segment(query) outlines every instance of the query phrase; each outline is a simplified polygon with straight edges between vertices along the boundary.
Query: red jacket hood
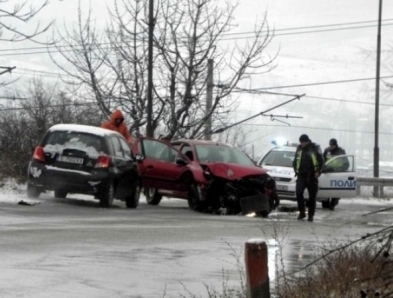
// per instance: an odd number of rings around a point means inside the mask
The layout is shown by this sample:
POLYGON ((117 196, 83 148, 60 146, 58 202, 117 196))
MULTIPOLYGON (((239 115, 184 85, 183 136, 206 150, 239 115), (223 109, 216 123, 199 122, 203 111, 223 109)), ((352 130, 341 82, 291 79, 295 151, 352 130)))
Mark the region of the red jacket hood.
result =
POLYGON ((124 117, 123 113, 119 110, 115 110, 112 114, 110 118, 110 121, 113 123, 115 123, 115 119, 119 119, 120 118, 124 119, 124 117))
POLYGON ((219 177, 230 180, 234 180, 245 177, 250 176, 257 175, 261 175, 268 174, 266 170, 256 166, 246 166, 237 164, 227 163, 209 163, 206 164, 213 175, 219 177))

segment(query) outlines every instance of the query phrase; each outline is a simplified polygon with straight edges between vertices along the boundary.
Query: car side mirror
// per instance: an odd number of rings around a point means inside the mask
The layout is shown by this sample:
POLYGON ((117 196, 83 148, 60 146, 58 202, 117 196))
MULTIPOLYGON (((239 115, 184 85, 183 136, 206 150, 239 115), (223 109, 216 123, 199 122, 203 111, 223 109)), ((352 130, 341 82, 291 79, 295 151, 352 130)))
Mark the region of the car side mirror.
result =
POLYGON ((134 158, 136 162, 137 161, 140 162, 144 160, 145 158, 143 155, 138 153, 139 154, 136 154, 134 158))
POLYGON ((187 165, 187 161, 181 158, 176 158, 176 164, 178 165, 182 165, 183 166, 187 165))

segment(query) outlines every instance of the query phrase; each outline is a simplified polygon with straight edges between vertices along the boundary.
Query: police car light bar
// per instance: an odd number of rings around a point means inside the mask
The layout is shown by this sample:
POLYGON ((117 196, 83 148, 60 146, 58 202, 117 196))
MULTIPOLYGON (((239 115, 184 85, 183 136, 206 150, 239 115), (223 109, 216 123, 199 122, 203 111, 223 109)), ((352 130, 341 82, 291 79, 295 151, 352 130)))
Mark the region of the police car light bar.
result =
POLYGON ((294 147, 298 146, 298 143, 288 141, 288 140, 281 138, 277 138, 277 139, 272 141, 271 143, 275 146, 281 147, 282 146, 289 146, 294 147))

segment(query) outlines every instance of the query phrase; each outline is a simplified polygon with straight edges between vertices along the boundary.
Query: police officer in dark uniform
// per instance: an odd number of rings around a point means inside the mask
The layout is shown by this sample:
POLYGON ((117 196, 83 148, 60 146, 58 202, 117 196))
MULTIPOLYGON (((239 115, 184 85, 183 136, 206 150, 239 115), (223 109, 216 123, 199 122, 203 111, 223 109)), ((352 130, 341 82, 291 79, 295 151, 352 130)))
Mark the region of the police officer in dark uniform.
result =
MULTIPOLYGON (((329 146, 325 149, 323 153, 323 157, 325 161, 326 162, 333 158, 333 157, 341 155, 346 155, 346 151, 342 148, 338 146, 338 141, 334 138, 333 138, 329 140, 329 146)), ((337 159, 333 161, 330 165, 334 170, 335 171, 340 172, 347 171, 349 167, 349 161, 346 157, 342 159, 337 159)), ((339 202, 339 198, 330 198, 329 203, 329 209, 333 211, 338 203, 339 202)))
POLYGON ((327 162, 327 161, 335 156, 342 155, 346 155, 346 150, 338 146, 338 143, 336 139, 335 138, 331 138, 329 142, 329 146, 324 150, 323 155, 325 162, 327 162))
POLYGON ((298 145, 293 163, 293 167, 297 177, 296 186, 296 194, 299 213, 298 220, 302 220, 306 217, 305 212, 304 190, 307 188, 309 194, 308 211, 308 221, 312 222, 314 217, 316 205, 316 197, 318 190, 318 178, 320 175, 324 162, 320 147, 309 139, 308 135, 302 134, 299 139, 300 145, 298 145))

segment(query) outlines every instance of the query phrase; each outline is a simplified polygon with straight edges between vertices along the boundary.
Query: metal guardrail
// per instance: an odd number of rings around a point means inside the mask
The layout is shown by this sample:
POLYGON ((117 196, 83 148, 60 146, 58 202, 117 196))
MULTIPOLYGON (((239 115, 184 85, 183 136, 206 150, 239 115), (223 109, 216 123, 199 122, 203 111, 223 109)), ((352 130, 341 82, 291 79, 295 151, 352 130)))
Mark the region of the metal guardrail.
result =
POLYGON ((383 197, 384 195, 384 187, 393 187, 393 178, 386 178, 366 177, 357 177, 356 180, 356 185, 357 189, 356 192, 358 196, 361 194, 361 187, 364 186, 373 186, 374 188, 374 194, 373 192, 374 197, 383 197))

